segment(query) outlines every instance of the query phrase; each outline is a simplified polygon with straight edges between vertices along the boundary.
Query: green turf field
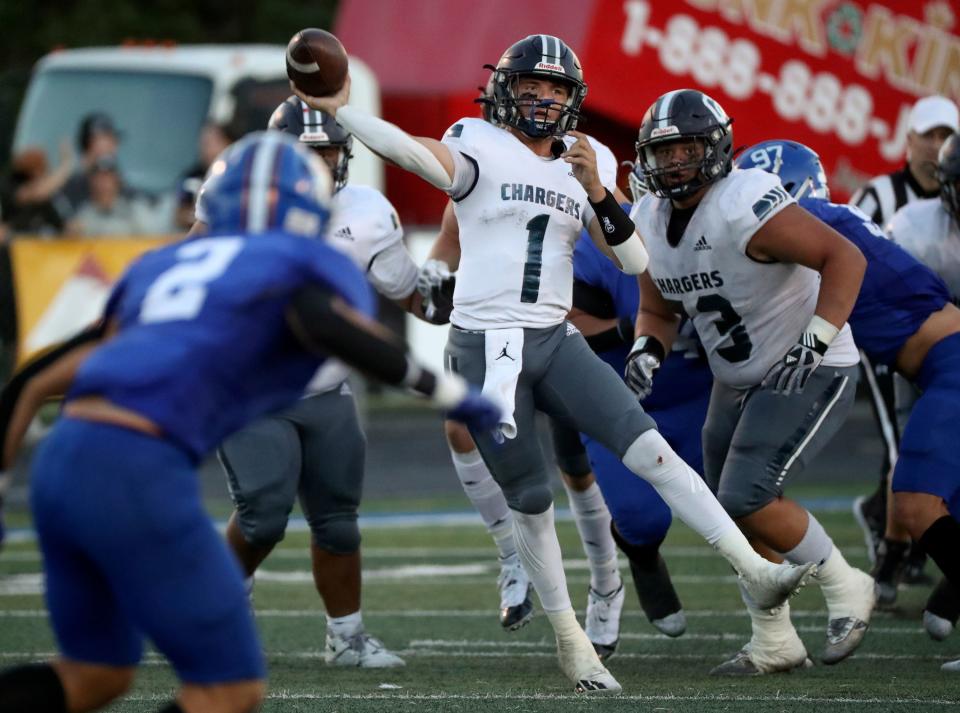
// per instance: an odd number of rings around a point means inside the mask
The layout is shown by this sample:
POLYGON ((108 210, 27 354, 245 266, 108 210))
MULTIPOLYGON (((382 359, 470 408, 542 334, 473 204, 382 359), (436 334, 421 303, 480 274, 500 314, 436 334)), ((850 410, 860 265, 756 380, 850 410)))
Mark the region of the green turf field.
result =
MULTIPOLYGON (((710 678, 706 672, 747 641, 749 628, 730 570, 694 533, 676 525, 664 550, 689 619, 687 635, 674 641, 660 635, 646 622, 631 590, 625 609, 620 647, 608 665, 625 689, 620 697, 586 700, 575 696, 557 666, 551 634, 545 617, 538 614, 530 625, 515 634, 502 631, 496 622, 496 563, 491 543, 479 523, 455 527, 426 526, 364 530, 364 618, 368 629, 408 660, 405 669, 378 671, 332 669, 322 663, 324 620, 310 579, 306 533, 293 532, 266 563, 256 587, 257 620, 270 665, 270 690, 264 711, 391 711, 416 713, 518 711, 801 711, 811 713, 846 710, 893 711, 947 710, 960 706, 960 675, 943 674, 938 667, 947 659, 960 657, 960 635, 939 644, 927 638, 918 621, 926 590, 901 589, 898 611, 877 614, 863 646, 853 658, 835 667, 818 666, 800 673, 739 680, 710 678)), ((40 563, 34 544, 13 542, 0 555, 0 662, 4 665, 41 658, 55 649, 40 596, 40 563)), ((110 711, 154 711, 171 695, 176 681, 161 657, 148 653, 134 690, 110 711)), ((812 588, 793 600, 794 619, 812 657, 820 651, 827 617, 819 593, 812 588)), ((572 522, 559 523, 570 587, 576 606, 585 607, 588 574, 572 522)), ((856 565, 866 566, 861 534, 846 512, 820 514, 820 519, 856 565)))

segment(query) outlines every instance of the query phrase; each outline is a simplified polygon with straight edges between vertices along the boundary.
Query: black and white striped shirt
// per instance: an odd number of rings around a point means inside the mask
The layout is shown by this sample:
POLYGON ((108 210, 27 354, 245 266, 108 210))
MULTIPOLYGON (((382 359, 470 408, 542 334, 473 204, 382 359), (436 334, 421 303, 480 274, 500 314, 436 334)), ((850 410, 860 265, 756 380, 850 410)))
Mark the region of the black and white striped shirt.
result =
POLYGON ((874 177, 854 194, 849 203, 856 206, 868 216, 875 223, 884 229, 897 211, 905 205, 919 199, 932 198, 938 196, 938 190, 928 191, 923 188, 909 170, 909 164, 895 172, 874 177))

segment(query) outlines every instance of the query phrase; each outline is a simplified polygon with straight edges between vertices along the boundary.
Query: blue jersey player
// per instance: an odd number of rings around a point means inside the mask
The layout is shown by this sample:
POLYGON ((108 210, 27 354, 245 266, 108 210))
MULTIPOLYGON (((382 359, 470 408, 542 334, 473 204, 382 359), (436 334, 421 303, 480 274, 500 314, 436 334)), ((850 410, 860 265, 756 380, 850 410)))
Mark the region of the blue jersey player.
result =
MULTIPOLYGON (((848 320, 856 341, 874 363, 886 364, 910 380, 922 391, 903 433, 893 477, 894 504, 897 515, 914 539, 938 565, 955 592, 960 590, 960 554, 955 547, 960 538, 960 453, 955 446, 960 418, 960 310, 951 303, 948 288, 936 274, 891 241, 857 208, 831 203, 819 157, 807 147, 792 141, 767 141, 747 149, 738 160, 738 166, 760 168, 779 176, 785 188, 809 211, 856 244, 868 261, 859 297, 848 320)), ((941 153, 941 170, 948 165, 952 146, 957 170, 953 183, 960 177, 960 143, 953 137, 941 153)), ((947 190, 945 202, 955 221, 960 219, 955 203, 951 208, 947 190)))
POLYGON ((350 258, 318 239, 327 221, 331 180, 320 160, 280 133, 254 134, 235 145, 212 166, 207 188, 210 233, 145 254, 119 281, 106 306, 103 329, 76 340, 28 366, 6 388, 0 401, 0 430, 7 464, 41 398, 66 391, 63 414, 33 462, 31 503, 45 566, 48 609, 62 655, 50 663, 12 668, 0 673, 0 713, 29 710, 45 713, 96 710, 123 693, 131 684, 146 638, 168 657, 183 686, 163 711, 243 713, 255 709, 263 695, 264 664, 239 569, 202 509, 195 469, 200 459, 245 422, 297 399, 327 353, 336 355, 386 382, 413 388, 477 428, 493 427, 500 410, 458 381, 420 369, 367 318, 374 308, 370 289, 350 258))
MULTIPOLYGON (((581 435, 592 469, 612 516, 614 539, 628 558, 634 583, 646 616, 657 629, 671 636, 679 636, 685 630, 686 620, 659 549, 672 520, 670 508, 650 485, 630 472, 619 459, 595 439, 581 435)), ((633 327, 639 303, 639 287, 635 277, 624 274, 585 237, 581 236, 574 250, 574 306, 570 318, 586 337, 588 343, 619 375, 624 373, 626 359, 633 341, 633 327)), ((702 473, 701 431, 706 414, 713 379, 708 365, 702 356, 691 324, 673 344, 672 351, 659 370, 655 387, 644 402, 645 409, 654 419, 663 437, 698 473, 702 473)))

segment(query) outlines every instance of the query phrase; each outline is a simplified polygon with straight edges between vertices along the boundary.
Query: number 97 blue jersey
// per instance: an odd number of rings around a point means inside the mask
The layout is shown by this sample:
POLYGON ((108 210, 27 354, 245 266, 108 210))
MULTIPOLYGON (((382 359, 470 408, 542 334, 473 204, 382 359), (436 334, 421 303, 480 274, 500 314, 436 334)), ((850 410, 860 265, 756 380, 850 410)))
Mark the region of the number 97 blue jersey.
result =
POLYGON ((118 333, 98 348, 82 365, 66 398, 97 395, 152 419, 166 436, 198 460, 219 444, 223 438, 258 416, 278 409, 297 399, 324 358, 308 353, 287 327, 285 311, 295 292, 312 283, 327 289, 363 313, 373 315, 375 303, 369 286, 350 258, 319 241, 278 232, 246 236, 220 236, 186 240, 143 255, 120 279, 108 302, 104 318, 119 325, 118 333))
POLYGON ((936 274, 892 241, 860 210, 852 206, 835 204, 820 198, 802 198, 799 205, 830 226, 857 246, 866 258, 867 265, 859 295, 848 321, 856 343, 874 363, 894 364, 898 353, 908 339, 915 334, 930 315, 942 309, 950 299, 946 285, 936 274))

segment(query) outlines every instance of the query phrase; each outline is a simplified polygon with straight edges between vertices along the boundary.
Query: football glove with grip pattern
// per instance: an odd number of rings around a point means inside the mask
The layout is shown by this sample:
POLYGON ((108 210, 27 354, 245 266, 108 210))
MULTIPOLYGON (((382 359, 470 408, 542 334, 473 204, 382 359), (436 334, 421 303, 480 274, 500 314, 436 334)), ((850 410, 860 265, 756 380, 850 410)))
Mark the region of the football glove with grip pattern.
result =
POLYGON ((775 393, 786 395, 801 393, 810 377, 822 361, 833 339, 838 334, 839 329, 815 314, 797 342, 768 372, 760 385, 765 388, 772 386, 775 393))
POLYGON ((625 371, 625 379, 627 384, 637 395, 639 401, 643 401, 651 394, 653 387, 653 377, 665 357, 665 350, 662 344, 656 338, 645 335, 637 339, 627 357, 625 371))

